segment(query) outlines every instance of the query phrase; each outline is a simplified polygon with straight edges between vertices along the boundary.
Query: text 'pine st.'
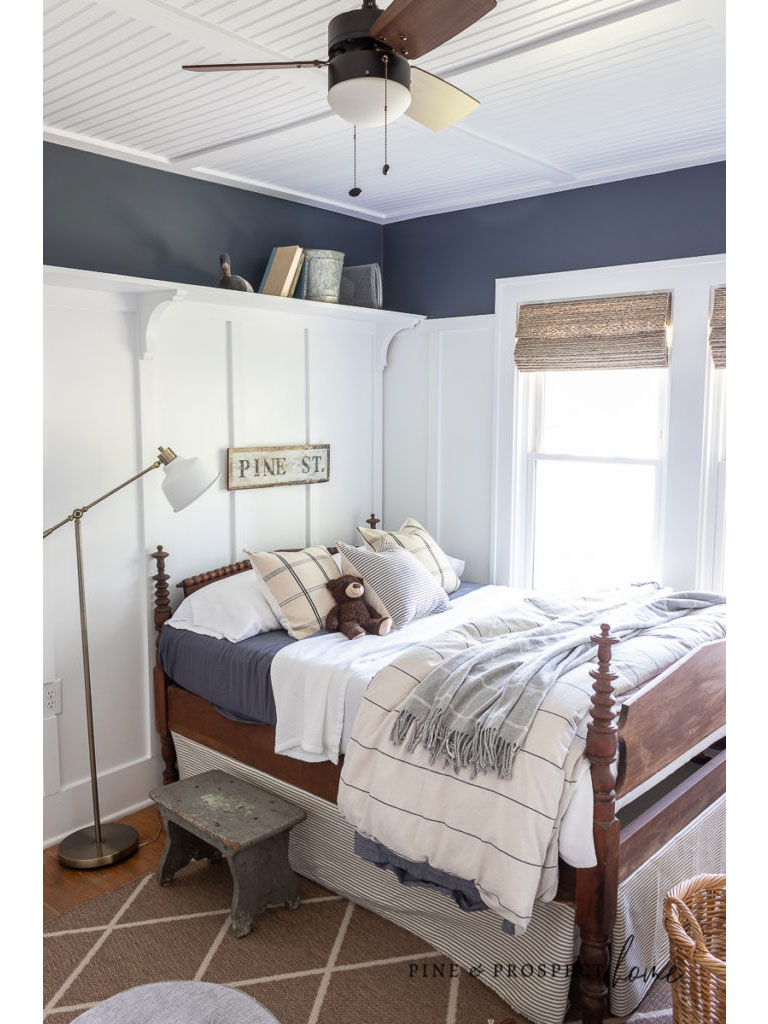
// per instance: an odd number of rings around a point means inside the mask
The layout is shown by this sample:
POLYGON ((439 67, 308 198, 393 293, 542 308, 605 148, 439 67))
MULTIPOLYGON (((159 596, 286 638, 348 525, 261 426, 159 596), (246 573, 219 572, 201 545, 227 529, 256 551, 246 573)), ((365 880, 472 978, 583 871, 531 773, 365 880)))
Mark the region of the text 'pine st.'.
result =
POLYGON ((330 445, 281 445, 277 446, 253 446, 228 449, 228 490, 234 490, 325 482, 330 479, 330 445))

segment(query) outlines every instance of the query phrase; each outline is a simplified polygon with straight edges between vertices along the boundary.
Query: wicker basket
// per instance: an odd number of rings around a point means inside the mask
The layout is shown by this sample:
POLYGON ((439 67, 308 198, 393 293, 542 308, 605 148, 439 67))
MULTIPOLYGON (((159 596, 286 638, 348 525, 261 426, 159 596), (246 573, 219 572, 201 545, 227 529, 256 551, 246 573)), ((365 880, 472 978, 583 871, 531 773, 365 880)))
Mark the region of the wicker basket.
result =
POLYGON ((672 987, 674 1024, 725 1024, 726 1016, 726 884, 724 875, 700 875, 679 884, 667 894, 664 904, 664 924, 670 941, 670 965, 674 970, 672 987))

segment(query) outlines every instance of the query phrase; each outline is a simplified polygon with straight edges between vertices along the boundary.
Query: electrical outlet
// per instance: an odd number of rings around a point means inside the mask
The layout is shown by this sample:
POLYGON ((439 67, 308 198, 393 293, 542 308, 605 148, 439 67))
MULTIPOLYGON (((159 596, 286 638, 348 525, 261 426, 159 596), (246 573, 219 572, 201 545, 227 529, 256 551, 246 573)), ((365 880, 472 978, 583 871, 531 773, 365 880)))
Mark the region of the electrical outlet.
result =
POLYGON ((44 683, 44 700, 43 705, 44 717, 48 717, 60 715, 62 711, 62 704, 61 679, 55 679, 44 683))

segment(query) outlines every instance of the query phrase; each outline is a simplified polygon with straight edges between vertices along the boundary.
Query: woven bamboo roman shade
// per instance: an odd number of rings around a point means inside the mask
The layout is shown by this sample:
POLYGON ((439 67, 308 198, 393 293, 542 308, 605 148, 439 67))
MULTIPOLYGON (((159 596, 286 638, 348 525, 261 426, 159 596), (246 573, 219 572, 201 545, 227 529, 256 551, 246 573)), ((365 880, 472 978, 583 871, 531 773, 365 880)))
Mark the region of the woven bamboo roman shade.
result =
POLYGON ((715 289, 712 313, 710 319, 709 343, 714 365, 718 369, 726 367, 726 287, 722 286, 715 289))
POLYGON ((517 368, 525 373, 542 371, 664 367, 668 366, 667 327, 670 318, 671 292, 662 292, 568 301, 520 305, 517 328, 517 340, 514 355, 517 368))

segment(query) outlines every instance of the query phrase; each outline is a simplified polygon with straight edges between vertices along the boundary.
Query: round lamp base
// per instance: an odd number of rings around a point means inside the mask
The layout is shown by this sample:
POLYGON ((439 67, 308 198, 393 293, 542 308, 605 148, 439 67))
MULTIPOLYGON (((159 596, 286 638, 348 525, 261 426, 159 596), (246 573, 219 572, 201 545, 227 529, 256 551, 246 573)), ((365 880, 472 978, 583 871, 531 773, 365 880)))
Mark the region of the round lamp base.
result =
POLYGON ((58 860, 65 866, 76 869, 93 869, 111 865, 125 859, 135 852, 138 846, 138 833, 132 826, 111 823, 101 825, 101 843, 96 842, 94 826, 89 826, 73 833, 64 839, 58 847, 58 860))

